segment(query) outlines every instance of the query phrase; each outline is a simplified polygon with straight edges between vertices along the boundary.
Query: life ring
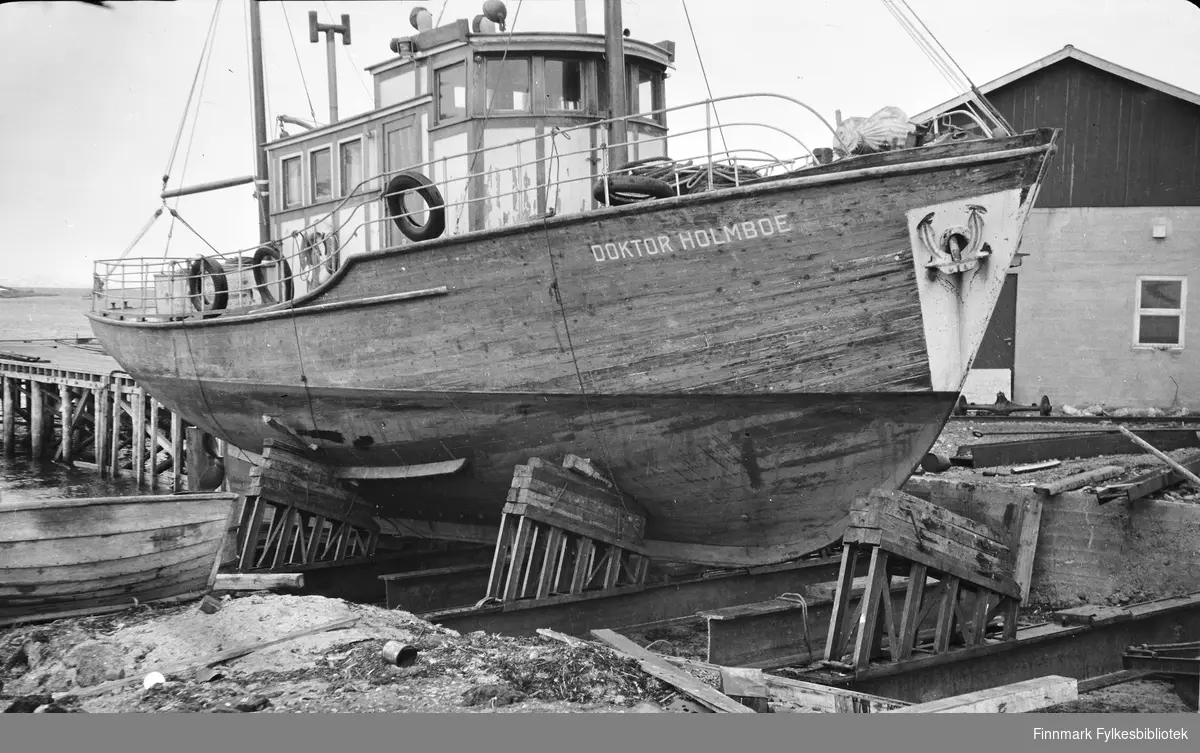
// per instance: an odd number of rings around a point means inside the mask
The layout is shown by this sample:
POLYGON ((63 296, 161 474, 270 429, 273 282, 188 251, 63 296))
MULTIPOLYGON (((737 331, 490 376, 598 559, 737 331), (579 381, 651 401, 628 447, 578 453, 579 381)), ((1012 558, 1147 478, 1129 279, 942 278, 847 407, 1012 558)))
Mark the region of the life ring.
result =
POLYGON ((445 231, 445 211, 444 200, 436 186, 424 175, 411 171, 397 173, 388 183, 383 195, 389 216, 404 235, 412 241, 422 241, 439 237, 445 231), (423 199, 427 206, 427 220, 422 224, 415 222, 407 213, 403 204, 403 194, 414 190, 423 199))
POLYGON ((597 181, 593 190, 593 198, 601 204, 609 206, 623 206, 651 199, 666 198, 675 196, 675 189, 665 181, 647 176, 633 175, 610 175, 597 181))
POLYGON ((224 309, 228 302, 228 285, 222 266, 214 260, 206 257, 199 257, 191 263, 189 270, 188 285, 189 297, 194 308, 201 313, 217 311, 224 309), (212 281, 214 292, 211 302, 204 296, 203 285, 203 276, 208 276, 212 281))
POLYGON ((265 265, 269 264, 280 268, 283 285, 283 300, 288 301, 294 297, 294 285, 291 273, 291 268, 287 261, 280 253, 273 243, 259 247, 253 256, 252 267, 256 290, 264 303, 273 304, 277 302, 270 290, 266 275, 265 265))

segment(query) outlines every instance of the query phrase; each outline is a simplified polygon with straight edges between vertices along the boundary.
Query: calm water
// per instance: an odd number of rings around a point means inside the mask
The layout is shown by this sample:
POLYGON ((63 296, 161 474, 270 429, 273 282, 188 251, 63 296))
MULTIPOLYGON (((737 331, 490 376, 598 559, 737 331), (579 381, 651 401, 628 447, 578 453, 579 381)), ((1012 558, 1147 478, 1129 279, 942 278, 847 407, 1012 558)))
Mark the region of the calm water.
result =
MULTIPOLYGON (((0 504, 36 498, 103 496, 119 496, 137 493, 136 486, 129 480, 121 479, 114 481, 101 479, 95 470, 71 469, 45 461, 35 462, 28 457, 28 450, 21 447, 19 433, 18 438, 18 457, 12 458, 0 457, 0 504)), ((4 348, 4 340, 30 340, 83 337, 93 336, 88 322, 84 315, 89 306, 89 300, 82 298, 91 292, 86 289, 54 289, 52 295, 24 298, 0 298, 0 351, 4 348)))

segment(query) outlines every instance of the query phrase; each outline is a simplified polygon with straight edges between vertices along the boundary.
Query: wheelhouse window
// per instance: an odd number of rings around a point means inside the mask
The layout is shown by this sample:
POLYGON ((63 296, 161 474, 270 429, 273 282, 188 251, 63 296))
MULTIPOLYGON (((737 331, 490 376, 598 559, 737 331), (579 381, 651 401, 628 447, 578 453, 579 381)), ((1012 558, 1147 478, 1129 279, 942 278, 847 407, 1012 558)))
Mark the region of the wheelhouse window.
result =
POLYGON ((442 122, 466 116, 466 63, 458 63, 439 70, 435 74, 436 79, 437 103, 437 121, 442 122))
POLYGON ((1135 306, 1135 346, 1152 347, 1182 348, 1184 344, 1184 332, 1186 301, 1186 277, 1138 277, 1135 306))
POLYGON ((487 109, 492 112, 515 111, 529 111, 531 102, 531 67, 529 58, 487 60, 485 73, 486 79, 487 109))
POLYGON ((282 160, 283 195, 285 208, 302 204, 302 190, 301 161, 299 156, 282 160))
POLYGON ((414 67, 406 70, 392 71, 378 77, 378 97, 377 108, 385 107, 414 98, 417 94, 417 75, 414 67))
POLYGON ((339 145, 340 187, 340 196, 344 197, 350 195, 359 185, 362 181, 362 143, 361 138, 353 141, 345 142, 339 145))
POLYGON ((582 109, 582 83, 583 79, 582 62, 575 60, 545 59, 545 80, 544 84, 547 110, 556 111, 577 111, 582 109))
MULTIPOLYGON (((630 114, 635 115, 649 112, 663 108, 662 74, 649 68, 631 64, 628 71, 628 105, 630 114)), ((664 117, 663 112, 652 115, 643 115, 648 119, 662 124, 664 117)))
POLYGON ((325 148, 310 153, 310 170, 312 185, 312 202, 332 199, 332 177, 330 148, 325 148))

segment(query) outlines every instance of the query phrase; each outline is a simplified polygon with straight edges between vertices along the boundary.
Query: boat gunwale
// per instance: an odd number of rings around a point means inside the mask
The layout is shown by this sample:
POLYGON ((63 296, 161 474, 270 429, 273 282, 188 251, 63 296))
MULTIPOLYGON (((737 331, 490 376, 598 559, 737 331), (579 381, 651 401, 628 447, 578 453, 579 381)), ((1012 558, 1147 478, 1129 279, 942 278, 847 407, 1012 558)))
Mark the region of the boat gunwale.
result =
POLYGON ((238 495, 231 492, 185 492, 185 493, 165 495, 146 495, 122 497, 101 497, 55 498, 25 501, 10 505, 0 503, 0 516, 7 513, 60 509, 81 508, 95 506, 128 504, 132 505, 147 504, 156 504, 170 502, 191 502, 201 499, 232 502, 238 500, 238 495))
MULTIPOLYGON (((243 313, 162 321, 116 318, 90 311, 84 313, 91 322, 138 329, 192 329, 268 320, 322 311, 308 305, 336 287, 357 264, 399 256, 419 253, 449 245, 487 241, 553 227, 599 221, 615 216, 632 216, 755 196, 832 183, 849 183, 882 177, 959 166, 971 166, 1009 160, 1053 151, 1059 130, 1054 128, 1040 128, 1003 139, 1015 142, 1037 139, 1040 143, 931 158, 781 177, 745 185, 671 197, 619 207, 603 207, 594 211, 539 218, 505 227, 480 230, 351 255, 333 275, 317 288, 288 302, 243 313)), ((338 304, 354 305, 356 301, 352 299, 338 304)), ((885 152, 865 157, 897 154, 885 152)), ((982 142, 975 141, 965 145, 975 146, 982 142)))

